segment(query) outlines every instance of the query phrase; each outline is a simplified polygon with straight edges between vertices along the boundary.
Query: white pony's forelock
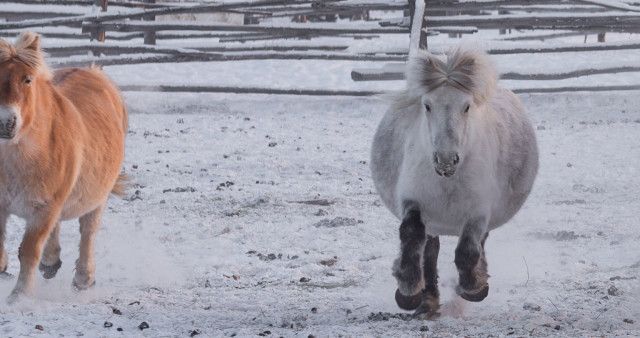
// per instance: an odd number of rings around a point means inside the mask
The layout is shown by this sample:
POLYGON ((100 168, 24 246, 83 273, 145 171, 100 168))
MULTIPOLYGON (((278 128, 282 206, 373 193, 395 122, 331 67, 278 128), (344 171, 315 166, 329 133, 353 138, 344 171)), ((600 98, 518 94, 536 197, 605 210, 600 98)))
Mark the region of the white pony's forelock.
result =
POLYGON ((498 79, 498 75, 495 71, 486 53, 482 50, 465 47, 457 47, 449 51, 443 58, 425 51, 418 51, 410 58, 406 67, 405 76, 407 82, 406 89, 389 93, 383 96, 391 102, 391 107, 395 109, 402 109, 418 103, 422 95, 443 86, 451 86, 473 95, 475 104, 481 105, 487 102, 494 92, 498 79))

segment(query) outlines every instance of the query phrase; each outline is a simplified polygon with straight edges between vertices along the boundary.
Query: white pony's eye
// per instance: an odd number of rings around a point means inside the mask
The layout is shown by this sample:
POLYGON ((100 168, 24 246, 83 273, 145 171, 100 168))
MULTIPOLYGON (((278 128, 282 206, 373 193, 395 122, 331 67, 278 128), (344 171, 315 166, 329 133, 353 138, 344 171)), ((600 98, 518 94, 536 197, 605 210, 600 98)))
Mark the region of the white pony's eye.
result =
POLYGON ((425 104, 425 107, 427 112, 431 112, 431 108, 429 104, 425 104))
POLYGON ((464 112, 464 113, 468 113, 470 109, 470 104, 468 104, 465 109, 464 112))

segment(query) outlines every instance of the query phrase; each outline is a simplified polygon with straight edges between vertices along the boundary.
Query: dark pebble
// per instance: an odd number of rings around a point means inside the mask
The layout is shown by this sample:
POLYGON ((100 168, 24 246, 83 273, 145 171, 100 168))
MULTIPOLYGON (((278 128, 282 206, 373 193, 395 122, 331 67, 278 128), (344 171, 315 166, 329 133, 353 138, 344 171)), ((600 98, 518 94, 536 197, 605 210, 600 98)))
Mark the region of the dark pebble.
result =
POLYGON ((189 335, 191 337, 193 337, 200 334, 200 330, 196 329, 191 331, 190 330, 189 335))
POLYGON ((118 330, 116 331, 122 332, 123 330, 124 329, 120 327, 116 329, 118 330))
POLYGON ((316 314, 318 311, 319 310, 315 307, 314 306, 311 310, 312 313, 316 314))
POLYGON ((149 324, 147 322, 143 322, 137 327, 141 330, 147 329, 149 328, 149 324))
POLYGON ((559 325, 557 325, 553 328, 556 330, 560 330, 561 328, 561 326, 559 325))
POLYGON ((43 331, 43 326, 38 324, 39 325, 35 325, 35 329, 42 331, 43 331))
POLYGON ((109 328, 113 327, 113 323, 106 321, 105 321, 103 325, 105 328, 109 328))
POLYGON ((306 283, 310 281, 310 279, 305 277, 301 277, 299 281, 303 283, 306 283))

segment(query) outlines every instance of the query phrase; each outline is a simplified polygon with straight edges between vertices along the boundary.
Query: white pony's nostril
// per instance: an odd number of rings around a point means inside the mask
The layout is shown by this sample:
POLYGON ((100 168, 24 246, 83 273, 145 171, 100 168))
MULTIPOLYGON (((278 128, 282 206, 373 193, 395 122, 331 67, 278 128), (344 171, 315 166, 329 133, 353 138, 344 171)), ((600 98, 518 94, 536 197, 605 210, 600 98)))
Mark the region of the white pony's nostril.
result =
POLYGON ((457 153, 454 158, 453 164, 456 165, 458 164, 460 159, 457 153))
POLYGON ((439 164, 440 163, 438 154, 436 153, 438 152, 434 152, 433 156, 433 160, 435 164, 439 164))

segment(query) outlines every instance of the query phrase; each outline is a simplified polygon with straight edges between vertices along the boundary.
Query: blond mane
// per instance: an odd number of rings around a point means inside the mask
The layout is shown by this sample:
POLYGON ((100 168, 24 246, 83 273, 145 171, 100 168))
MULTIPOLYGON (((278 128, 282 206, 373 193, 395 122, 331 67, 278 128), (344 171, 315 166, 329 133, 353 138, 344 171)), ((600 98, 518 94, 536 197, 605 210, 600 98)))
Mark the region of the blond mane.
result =
POLYGON ((12 59, 18 61, 35 70, 39 76, 43 76, 47 79, 51 79, 52 73, 50 69, 44 60, 45 54, 39 47, 39 35, 32 32, 25 32, 18 37, 13 45, 10 44, 4 40, 0 39, 0 63, 6 62, 12 60, 12 59))
POLYGON ((403 90, 389 95, 392 107, 398 109, 406 108, 418 102, 423 94, 445 86, 449 86, 473 95, 475 103, 479 105, 487 102, 492 95, 498 79, 498 75, 494 70, 486 54, 482 51, 459 47, 448 52, 445 59, 441 58, 426 51, 420 51, 410 58, 406 70, 407 87, 403 90))

